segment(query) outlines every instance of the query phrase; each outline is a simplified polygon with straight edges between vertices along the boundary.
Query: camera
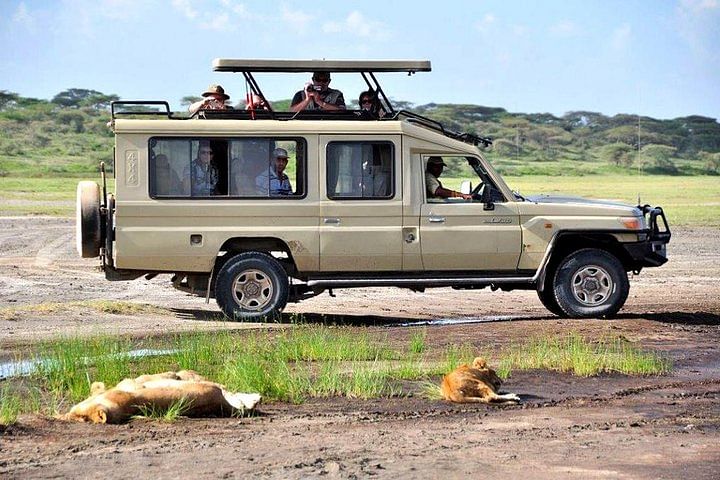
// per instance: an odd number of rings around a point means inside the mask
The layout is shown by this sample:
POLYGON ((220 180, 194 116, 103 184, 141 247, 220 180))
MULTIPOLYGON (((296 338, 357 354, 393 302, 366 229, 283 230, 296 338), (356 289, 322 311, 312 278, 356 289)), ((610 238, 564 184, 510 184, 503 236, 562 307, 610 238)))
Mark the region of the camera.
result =
POLYGON ((319 92, 322 90, 322 86, 311 84, 309 84, 307 88, 307 90, 313 90, 319 92))

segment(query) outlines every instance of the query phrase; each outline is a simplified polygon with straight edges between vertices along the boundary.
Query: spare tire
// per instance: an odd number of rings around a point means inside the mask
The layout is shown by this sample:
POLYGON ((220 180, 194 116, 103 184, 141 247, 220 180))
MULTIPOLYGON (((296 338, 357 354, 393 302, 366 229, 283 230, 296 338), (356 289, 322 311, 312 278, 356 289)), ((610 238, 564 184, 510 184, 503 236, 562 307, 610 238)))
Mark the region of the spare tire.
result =
POLYGON ((102 243, 101 226, 100 197, 100 190, 98 184, 92 181, 83 181, 78 183, 77 192, 76 227, 76 244, 77 250, 81 257, 86 258, 91 258, 98 257, 102 243))

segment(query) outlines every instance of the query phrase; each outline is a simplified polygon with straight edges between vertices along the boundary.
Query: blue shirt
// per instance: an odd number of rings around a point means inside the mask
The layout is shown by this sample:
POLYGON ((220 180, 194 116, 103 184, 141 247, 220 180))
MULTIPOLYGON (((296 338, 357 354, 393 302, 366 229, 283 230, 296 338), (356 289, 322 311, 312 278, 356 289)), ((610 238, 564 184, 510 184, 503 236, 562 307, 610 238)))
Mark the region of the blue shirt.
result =
POLYGON ((273 196, 280 195, 290 195, 293 193, 291 184, 287 175, 282 173, 280 178, 272 167, 266 172, 262 173, 256 177, 256 185, 258 189, 258 193, 262 195, 269 195, 273 196))
POLYGON ((215 194, 215 190, 218 180, 218 173, 214 166, 210 164, 206 168, 199 161, 193 161, 191 165, 184 168, 183 175, 184 181, 189 181, 191 186, 191 196, 211 196, 215 194))

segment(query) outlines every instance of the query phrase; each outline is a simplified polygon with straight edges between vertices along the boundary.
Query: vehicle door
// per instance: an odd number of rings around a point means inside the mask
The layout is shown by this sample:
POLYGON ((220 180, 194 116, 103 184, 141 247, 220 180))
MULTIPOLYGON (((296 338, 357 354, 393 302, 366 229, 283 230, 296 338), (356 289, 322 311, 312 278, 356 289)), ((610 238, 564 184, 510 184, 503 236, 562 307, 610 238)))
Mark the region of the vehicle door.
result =
POLYGON ((319 143, 322 182, 320 209, 320 270, 329 272, 398 271, 402 269, 402 203, 399 177, 400 159, 400 137, 391 135, 385 136, 320 136, 319 143))
MULTIPOLYGON (((472 183, 476 186, 476 193, 472 201, 456 198, 432 198, 425 187, 425 200, 421 208, 420 227, 420 236, 423 268, 427 271, 457 270, 478 271, 516 271, 521 250, 521 231, 518 212, 515 202, 507 201, 495 187, 488 176, 478 179, 477 174, 469 165, 466 157, 442 156, 446 167, 439 179, 444 189, 459 191, 461 179, 474 178, 472 183), (479 196, 486 189, 494 189, 494 200, 490 205, 480 201, 479 196)), ((423 163, 427 164, 428 156, 423 156, 423 163)))

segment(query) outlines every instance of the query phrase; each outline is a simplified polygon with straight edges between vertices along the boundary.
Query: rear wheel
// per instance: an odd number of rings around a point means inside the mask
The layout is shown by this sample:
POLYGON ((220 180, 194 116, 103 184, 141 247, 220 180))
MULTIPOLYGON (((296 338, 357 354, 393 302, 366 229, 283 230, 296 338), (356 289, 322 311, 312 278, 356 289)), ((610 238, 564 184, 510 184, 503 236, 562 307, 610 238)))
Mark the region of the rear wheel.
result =
POLYGON ((92 181, 83 181, 78 183, 77 191, 76 216, 76 248, 81 257, 86 258, 93 258, 99 256, 100 250, 102 243, 100 202, 100 190, 98 184, 92 181))
POLYGON ((620 261, 613 255, 606 251, 597 249, 583 249, 570 254, 561 262, 556 271, 553 279, 552 292, 559 308, 568 316, 581 318, 596 317, 608 317, 617 313, 624 304, 627 298, 629 290, 629 283, 626 271, 620 261))
POLYGON ((266 254, 257 252, 245 252, 237 255, 228 260, 218 272, 215 290, 216 301, 226 316, 232 320, 258 320, 263 318, 278 319, 288 300, 289 284, 287 274, 281 265, 272 257, 266 254))

